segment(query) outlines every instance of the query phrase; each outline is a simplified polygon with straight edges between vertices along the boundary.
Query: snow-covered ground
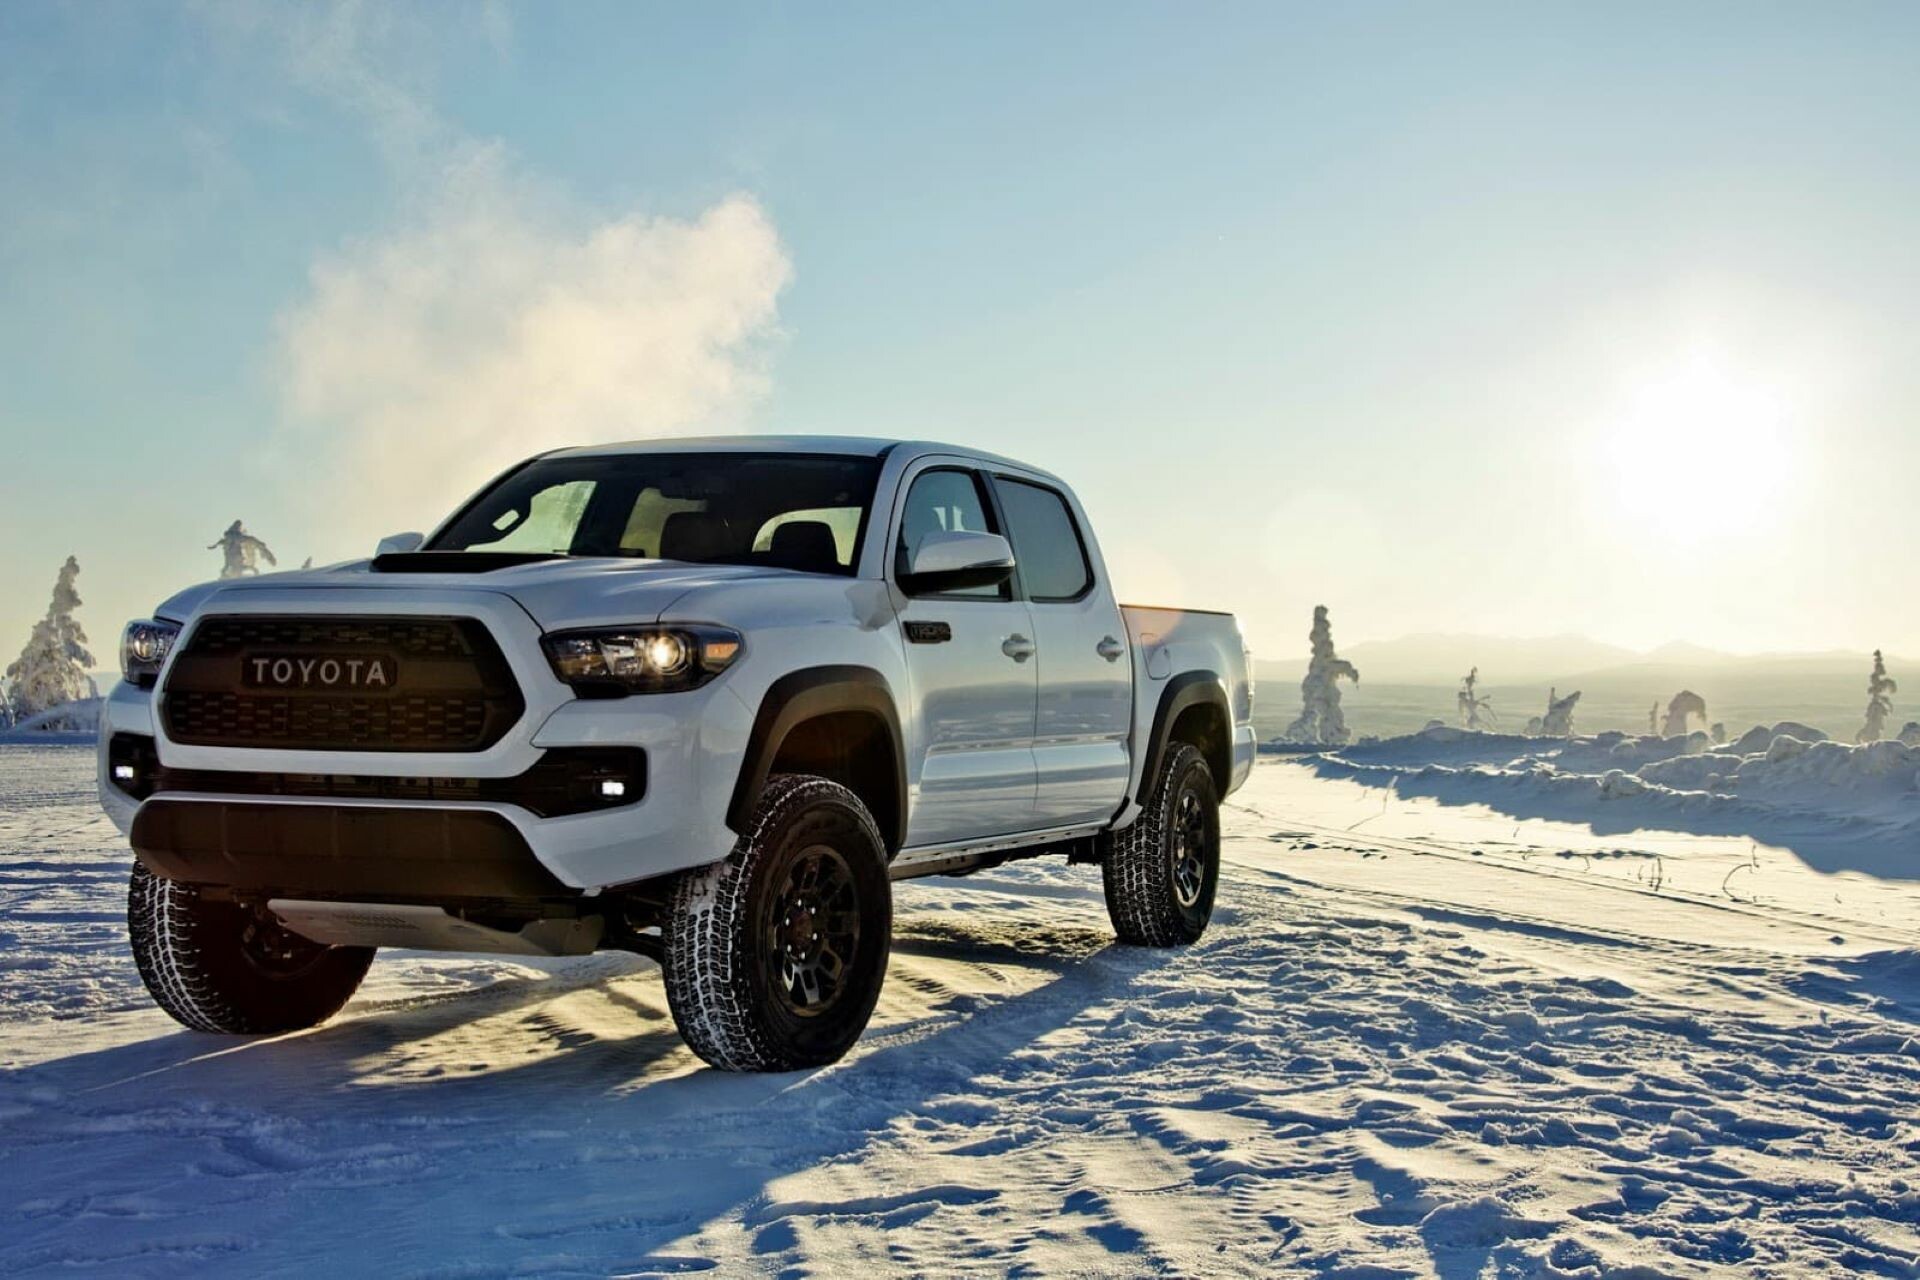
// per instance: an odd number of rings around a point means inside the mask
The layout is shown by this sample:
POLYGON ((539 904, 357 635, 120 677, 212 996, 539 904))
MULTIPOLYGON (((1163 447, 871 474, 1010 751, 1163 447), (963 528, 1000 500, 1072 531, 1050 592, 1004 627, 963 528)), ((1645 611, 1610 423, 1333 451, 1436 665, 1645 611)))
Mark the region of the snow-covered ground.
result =
POLYGON ((1667 738, 1610 733, 1569 739, 1535 738, 1434 727, 1420 733, 1367 742, 1318 757, 1313 765, 1320 774, 1391 788, 1397 795, 1430 797, 1446 804, 1485 804, 1516 817, 1565 819, 1604 833, 1661 827, 1707 834, 1745 835, 1760 843, 1788 848, 1801 861, 1825 871, 1862 873, 1911 881, 1920 878, 1920 747, 1890 740, 1859 746, 1825 740, 1825 735, 1802 724, 1754 728, 1734 742, 1715 747, 1704 734, 1667 738))
POLYGON ((1814 869, 1792 849, 1675 809, 1665 832, 1634 831, 1620 809, 1513 814, 1500 775, 1418 784, 1415 760, 1373 775, 1363 763, 1264 761, 1228 813, 1228 863, 1216 927, 1192 950, 1150 954, 1112 947, 1092 870, 1045 863, 900 887, 896 958, 875 1027, 849 1060, 821 1072, 751 1079, 704 1071, 674 1037, 653 966, 617 955, 537 965, 483 959, 383 955, 360 997, 329 1027, 272 1041, 236 1042, 182 1033, 147 1003, 125 952, 120 900, 128 856, 92 804, 85 750, 0 747, 0 1273, 222 1274, 370 1273, 448 1276, 722 1273, 1539 1275, 1920 1274, 1920 895, 1898 867, 1814 869))
POLYGON ((69 702, 14 723, 8 723, 0 716, 0 745, 91 745, 97 737, 99 717, 103 699, 98 696, 69 702))

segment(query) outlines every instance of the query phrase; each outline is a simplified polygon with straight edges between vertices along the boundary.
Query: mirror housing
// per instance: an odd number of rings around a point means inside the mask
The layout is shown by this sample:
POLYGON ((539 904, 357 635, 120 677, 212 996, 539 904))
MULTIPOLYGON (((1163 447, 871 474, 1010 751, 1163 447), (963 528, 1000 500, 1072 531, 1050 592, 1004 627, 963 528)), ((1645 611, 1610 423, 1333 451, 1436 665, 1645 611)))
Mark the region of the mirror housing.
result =
POLYGON ((391 554, 405 554, 418 550, 424 541, 424 535, 419 532, 406 532, 386 536, 381 539, 376 550, 376 556, 391 554))
POLYGON ((926 534, 913 551, 906 571, 899 575, 900 586, 910 594, 926 594, 997 585, 1007 580, 1015 569, 1015 560, 1010 543, 1002 535, 973 531, 939 531, 926 534))

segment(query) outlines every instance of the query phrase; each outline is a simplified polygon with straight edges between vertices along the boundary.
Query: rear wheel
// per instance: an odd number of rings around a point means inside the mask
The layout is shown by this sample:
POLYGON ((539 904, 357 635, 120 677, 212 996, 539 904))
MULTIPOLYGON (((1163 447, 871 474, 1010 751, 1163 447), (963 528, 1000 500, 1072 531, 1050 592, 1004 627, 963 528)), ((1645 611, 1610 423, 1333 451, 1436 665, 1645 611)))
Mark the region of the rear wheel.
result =
POLYGON ((679 876, 664 929, 666 992, 676 1023, 692 1049, 711 1066, 738 1071, 783 1071, 822 1065, 841 1058, 865 1029, 883 982, 890 952, 891 896, 884 843, 868 810, 850 790, 826 779, 805 775, 780 775, 769 780, 747 833, 725 860, 679 876))
POLYGON ((1219 869, 1218 795, 1211 772, 1198 748, 1182 743, 1170 745, 1144 812, 1129 827, 1115 834, 1103 870, 1105 897, 1111 920, 1121 942, 1148 946, 1182 945, 1200 938, 1211 918, 1219 869))
POLYGON ((181 1024, 193 1030, 231 1034, 271 1034, 307 1028, 323 1022, 342 1007, 361 983, 374 954, 374 948, 327 946, 291 932, 264 908, 206 898, 200 887, 164 880, 136 863, 130 881, 128 916, 130 941, 142 980, 157 1004, 181 1024))

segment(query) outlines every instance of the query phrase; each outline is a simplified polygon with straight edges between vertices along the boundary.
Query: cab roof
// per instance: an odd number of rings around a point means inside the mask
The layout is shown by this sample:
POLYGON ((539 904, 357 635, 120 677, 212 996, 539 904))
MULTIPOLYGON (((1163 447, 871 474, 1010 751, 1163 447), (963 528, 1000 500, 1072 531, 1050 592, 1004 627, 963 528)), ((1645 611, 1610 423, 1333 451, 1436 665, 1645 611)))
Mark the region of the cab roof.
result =
POLYGON ((771 435, 723 435, 716 436, 666 437, 565 448, 553 451, 552 456, 578 457, 670 452, 784 452, 878 456, 900 442, 885 439, 835 436, 771 435))
POLYGON ((1048 472, 1023 462, 970 447, 937 442, 863 437, 815 435, 725 435, 658 438, 556 449, 546 456, 591 457, 655 453, 704 452, 777 453, 782 452, 877 457, 900 449, 911 455, 948 454, 1016 468, 1043 476, 1048 472))

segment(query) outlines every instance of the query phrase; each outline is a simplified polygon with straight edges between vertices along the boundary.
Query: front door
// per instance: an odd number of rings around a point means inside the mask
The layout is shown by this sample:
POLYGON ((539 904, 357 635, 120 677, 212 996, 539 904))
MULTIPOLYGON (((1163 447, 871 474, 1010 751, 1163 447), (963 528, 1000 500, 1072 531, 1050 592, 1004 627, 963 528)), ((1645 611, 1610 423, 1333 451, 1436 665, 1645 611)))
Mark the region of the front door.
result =
MULTIPOLYGON (((918 777, 913 778, 907 844, 911 847, 948 844, 1015 833, 1035 827, 1033 742, 1038 688, 1036 646, 1026 604, 1015 598, 1010 583, 992 587, 910 597, 896 589, 903 646, 914 700, 909 752, 919 761, 918 777)), ((932 465, 911 479, 897 520, 893 572, 895 580, 921 538, 933 531, 998 531, 980 476, 966 467, 932 465)))

